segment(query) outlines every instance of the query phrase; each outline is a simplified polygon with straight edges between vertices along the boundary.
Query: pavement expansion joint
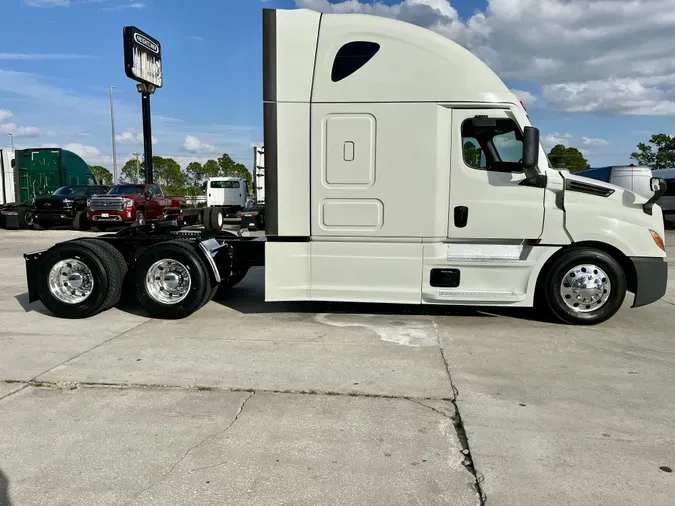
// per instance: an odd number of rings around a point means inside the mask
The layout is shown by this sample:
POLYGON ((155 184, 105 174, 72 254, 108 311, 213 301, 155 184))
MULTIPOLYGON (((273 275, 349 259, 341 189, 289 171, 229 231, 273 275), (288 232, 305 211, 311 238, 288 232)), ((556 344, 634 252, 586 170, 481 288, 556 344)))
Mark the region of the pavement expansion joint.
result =
MULTIPOLYGON (((459 392, 453 382, 449 364, 443 346, 441 342, 437 323, 434 317, 431 317, 432 322, 436 337, 437 343, 445 368, 449 383, 453 396, 451 401, 455 408, 455 416, 451 417, 456 433, 461 445, 464 457, 463 464, 474 477, 475 481, 475 488, 479 498, 479 505, 484 506, 487 504, 487 496, 481 487, 485 477, 475 467, 471 453, 467 434, 463 424, 457 400, 459 392)), ((442 414, 439 410, 430 407, 420 403, 422 405, 442 414)))
POLYGON ((209 391, 229 393, 241 392, 326 396, 353 397, 419 401, 440 401, 453 402, 453 398, 441 397, 423 397, 383 394, 348 391, 341 392, 337 391, 282 389, 243 388, 229 387, 203 386, 200 385, 187 386, 163 384, 141 383, 84 382, 28 380, 29 381, 7 379, 0 382, 11 384, 19 384, 39 388, 50 388, 66 390, 74 390, 80 388, 136 389, 177 390, 186 390, 209 391))

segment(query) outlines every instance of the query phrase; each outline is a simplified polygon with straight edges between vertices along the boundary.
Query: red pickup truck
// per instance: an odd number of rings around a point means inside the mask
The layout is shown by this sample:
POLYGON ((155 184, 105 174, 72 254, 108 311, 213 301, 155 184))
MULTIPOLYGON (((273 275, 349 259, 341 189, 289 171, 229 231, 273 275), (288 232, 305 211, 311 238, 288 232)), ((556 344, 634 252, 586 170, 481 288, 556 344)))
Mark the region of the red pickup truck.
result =
POLYGON ((160 221, 168 219, 182 220, 182 209, 186 207, 185 199, 181 197, 166 197, 158 184, 117 184, 107 194, 90 197, 87 202, 87 217, 92 228, 102 230, 112 225, 123 225, 127 224, 142 225, 149 221, 160 221))

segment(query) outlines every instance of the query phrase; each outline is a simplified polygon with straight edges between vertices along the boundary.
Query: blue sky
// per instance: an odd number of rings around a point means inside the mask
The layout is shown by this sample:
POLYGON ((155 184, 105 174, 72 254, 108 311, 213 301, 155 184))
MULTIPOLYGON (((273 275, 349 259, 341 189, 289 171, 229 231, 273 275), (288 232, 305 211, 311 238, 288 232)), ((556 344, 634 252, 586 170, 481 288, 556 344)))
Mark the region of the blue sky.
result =
MULTIPOLYGON (((56 145, 79 151, 89 163, 111 166, 111 152, 108 85, 116 86, 114 91, 120 167, 133 151, 142 151, 140 101, 134 82, 124 77, 121 27, 133 24, 160 40, 163 49, 164 85, 152 98, 154 154, 176 157, 183 165, 192 159, 205 160, 225 152, 249 166, 252 158, 251 145, 262 141, 261 30, 261 7, 293 8, 297 5, 336 10, 342 1, 310 0, 196 0, 190 4, 182 0, 3 0, 3 25, 0 43, 0 147, 10 142, 6 133, 13 130, 17 147, 56 145)), ((599 86, 598 76, 579 76, 575 81, 583 92, 570 95, 570 87, 558 67, 559 80, 527 69, 521 76, 517 65, 497 70, 511 88, 529 93, 534 101, 527 105, 533 122, 552 144, 557 140, 582 148, 593 166, 630 163, 629 155, 639 141, 646 141, 652 133, 673 131, 669 97, 663 96, 643 115, 627 109, 635 98, 618 93, 628 86, 609 83, 609 93, 599 86), (614 93, 616 103, 607 104, 591 97, 592 108, 573 101, 596 87, 605 99, 614 93), (590 112, 569 112, 585 108, 590 112)), ((495 18, 503 14, 498 9, 506 0, 492 0, 491 11, 486 0, 404 0, 440 15, 446 3, 456 10, 457 21, 440 16, 443 26, 459 26, 477 14, 495 18)), ((404 18, 406 13, 399 9, 402 0, 382 1, 394 16, 404 18)), ((514 41, 514 51, 524 52, 522 41, 514 41)), ((511 50, 503 41, 495 49, 511 50)), ((541 0, 543 5, 558 0, 541 0)), ((526 23, 522 29, 536 29, 526 23)), ((485 52, 491 42, 485 39, 485 52)), ((555 60, 565 62, 564 54, 555 60)))

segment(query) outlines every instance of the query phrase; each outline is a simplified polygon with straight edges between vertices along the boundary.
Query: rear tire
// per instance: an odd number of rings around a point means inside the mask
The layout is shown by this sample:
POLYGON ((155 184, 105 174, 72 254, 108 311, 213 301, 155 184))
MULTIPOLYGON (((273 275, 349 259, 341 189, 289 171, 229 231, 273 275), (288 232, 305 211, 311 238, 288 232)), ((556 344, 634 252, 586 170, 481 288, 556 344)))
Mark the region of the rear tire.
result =
POLYGON ((226 297, 231 289, 243 280, 248 272, 249 268, 248 266, 243 268, 236 274, 226 281, 221 282, 218 287, 213 297, 216 301, 225 297, 226 297))
POLYGON ((224 223, 224 218, 222 209, 218 208, 213 208, 210 215, 211 229, 215 231, 222 231, 224 223))
POLYGON ((32 229, 34 224, 33 216, 35 216, 31 208, 25 207, 17 207, 19 226, 20 229, 32 229))
POLYGON ((210 207, 205 207, 202 213, 202 223, 206 229, 211 229, 211 216, 212 208, 210 207))
POLYGON ((587 247, 569 249, 556 259, 545 274, 541 285, 543 302, 546 308, 559 320, 565 323, 577 325, 595 325, 608 320, 618 312, 625 298, 627 287, 626 277, 620 265, 613 257, 601 250, 587 247))
POLYGON ((55 245, 46 252, 38 268, 37 277, 37 292, 40 300, 57 317, 73 319, 91 317, 109 307, 111 302, 120 292, 123 281, 119 265, 101 246, 81 241, 69 241, 55 245))
POLYGON ((78 242, 85 243, 95 248, 100 248, 102 255, 106 255, 110 261, 119 271, 114 274, 119 277, 120 281, 116 288, 110 292, 109 298, 105 303, 102 311, 109 309, 117 304, 121 299, 128 271, 128 265, 123 255, 116 248, 106 241, 91 237, 76 238, 71 242, 78 242))
POLYGON ((151 317, 163 319, 179 319, 187 317, 199 309, 208 301, 212 288, 206 267, 194 248, 180 241, 169 241, 156 244, 147 249, 136 262, 130 275, 133 280, 137 300, 147 310, 151 317))

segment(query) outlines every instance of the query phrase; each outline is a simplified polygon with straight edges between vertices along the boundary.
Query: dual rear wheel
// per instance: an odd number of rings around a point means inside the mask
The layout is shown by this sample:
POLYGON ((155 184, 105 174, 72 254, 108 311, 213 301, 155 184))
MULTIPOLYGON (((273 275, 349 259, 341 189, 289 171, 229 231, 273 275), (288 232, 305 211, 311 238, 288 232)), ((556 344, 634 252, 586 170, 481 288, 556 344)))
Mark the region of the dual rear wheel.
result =
POLYGON ((177 319, 186 317, 203 307, 214 295, 218 287, 212 280, 208 268, 192 244, 179 240, 167 241, 150 246, 139 256, 130 269, 123 255, 110 243, 96 238, 81 238, 55 245, 47 252, 38 266, 37 283, 38 297, 51 312, 62 318, 85 318, 93 316, 114 306, 121 300, 123 285, 127 286, 129 292, 147 311, 151 317, 165 319, 177 319))

